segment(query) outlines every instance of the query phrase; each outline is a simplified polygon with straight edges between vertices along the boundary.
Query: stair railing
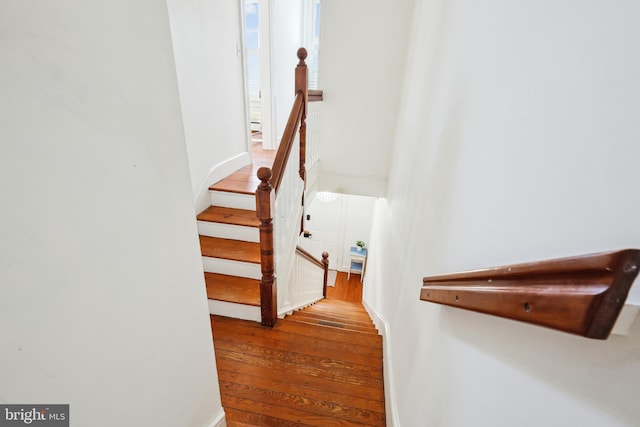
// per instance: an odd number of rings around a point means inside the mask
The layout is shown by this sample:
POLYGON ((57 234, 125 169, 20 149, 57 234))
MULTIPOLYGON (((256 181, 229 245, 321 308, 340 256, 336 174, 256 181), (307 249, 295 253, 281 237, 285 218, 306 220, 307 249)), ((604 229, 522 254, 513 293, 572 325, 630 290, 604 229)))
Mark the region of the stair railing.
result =
MULTIPOLYGON (((302 222, 303 212, 303 198, 305 186, 306 126, 307 100, 308 96, 307 83, 307 67, 305 61, 308 52, 303 48, 299 48, 297 54, 299 61, 295 71, 295 98, 272 168, 259 168, 257 175, 261 182, 256 191, 256 209, 260 224, 261 281, 260 285, 262 325, 273 327, 278 317, 278 296, 276 277, 280 277, 281 281, 287 282, 290 278, 290 273, 294 263, 295 249, 302 222)), ((288 283, 282 283, 282 289, 288 289, 288 283)))
POLYGON ((295 259, 289 282, 289 289, 288 293, 289 299, 288 304, 291 309, 297 309, 308 306, 326 297, 328 276, 329 256, 328 252, 323 252, 321 261, 316 258, 300 246, 296 246, 295 259), (317 284, 323 283, 322 288, 317 284))

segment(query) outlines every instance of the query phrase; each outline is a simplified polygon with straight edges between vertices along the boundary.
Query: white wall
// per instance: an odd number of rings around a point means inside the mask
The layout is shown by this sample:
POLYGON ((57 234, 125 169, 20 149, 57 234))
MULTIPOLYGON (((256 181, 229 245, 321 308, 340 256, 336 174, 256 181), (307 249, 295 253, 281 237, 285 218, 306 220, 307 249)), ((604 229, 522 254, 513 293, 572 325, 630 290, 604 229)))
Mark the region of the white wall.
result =
POLYGON ((389 361, 393 383, 384 390, 394 396, 399 424, 443 426, 637 426, 640 414, 635 393, 640 375, 640 323, 636 321, 628 336, 612 336, 606 341, 594 341, 542 328, 419 301, 421 278, 427 275, 629 247, 640 248, 640 146, 638 142, 640 102, 640 57, 635 54, 640 36, 640 5, 628 1, 490 2, 417 0, 387 201, 381 198, 377 204, 364 299, 388 324, 389 361))
POLYGON ((336 0, 322 0, 319 64, 319 87, 324 91, 323 114, 320 138, 321 155, 320 190, 362 195, 385 196, 394 134, 394 118, 397 114, 408 32, 408 21, 413 0, 373 2, 365 0, 342 1, 336 0))
POLYGON ((295 68, 298 62, 296 52, 303 44, 302 26, 303 22, 303 2, 299 0, 274 0, 272 15, 274 21, 273 26, 273 52, 275 59, 275 83, 276 88, 275 101, 276 109, 275 113, 277 145, 282 137, 295 97, 295 68))
POLYGON ((72 426, 203 426, 222 414, 189 180, 189 176, 166 6, 163 2, 144 0, 117 0, 106 2, 66 1, 63 8, 58 2, 7 0, 0 5, 0 94, 0 191, 2 198, 0 225, 0 403, 70 403, 72 426))
POLYGON ((242 56, 236 48, 242 48, 240 6, 238 0, 207 2, 196 0, 169 0, 168 3, 186 140, 187 145, 193 196, 198 211, 207 207, 208 186, 232 172, 250 163, 248 119, 246 113, 242 56))

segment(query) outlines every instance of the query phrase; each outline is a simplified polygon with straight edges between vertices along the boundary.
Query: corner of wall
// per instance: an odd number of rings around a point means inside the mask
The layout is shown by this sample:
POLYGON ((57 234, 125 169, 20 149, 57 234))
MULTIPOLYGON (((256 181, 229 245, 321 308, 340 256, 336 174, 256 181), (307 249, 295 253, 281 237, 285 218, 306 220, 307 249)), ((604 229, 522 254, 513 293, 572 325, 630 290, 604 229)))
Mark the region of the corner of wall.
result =
POLYGON ((209 191, 209 186, 236 171, 250 164, 251 160, 248 152, 243 152, 231 158, 221 162, 213 166, 202 183, 198 192, 195 196, 195 209, 196 213, 199 213, 206 209, 211 205, 211 201, 209 191))

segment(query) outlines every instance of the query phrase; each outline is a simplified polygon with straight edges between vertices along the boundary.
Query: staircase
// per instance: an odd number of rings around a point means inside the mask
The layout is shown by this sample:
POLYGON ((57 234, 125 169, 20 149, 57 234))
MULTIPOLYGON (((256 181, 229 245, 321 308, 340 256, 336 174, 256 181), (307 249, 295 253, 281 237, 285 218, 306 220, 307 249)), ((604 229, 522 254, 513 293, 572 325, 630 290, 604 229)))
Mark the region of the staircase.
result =
POLYGON ((327 328, 331 331, 349 331, 378 336, 378 332, 366 311, 361 304, 351 303, 343 301, 330 299, 325 299, 317 303, 302 310, 293 313, 288 319, 292 321, 305 325, 322 326, 327 328))
POLYGON ((325 299, 279 321, 274 328, 263 328, 252 322, 212 316, 212 326, 222 401, 228 427, 278 425, 326 426, 331 425, 358 426, 385 426, 385 411, 382 360, 382 339, 361 304, 331 299, 325 299))
POLYGON ((260 322, 260 280, 261 276, 258 221, 255 209, 255 190, 259 182, 255 172, 259 167, 269 164, 273 156, 261 150, 254 151, 254 163, 232 174, 209 188, 212 205, 197 216, 197 220, 210 313, 218 315, 256 321, 260 322))
POLYGON ((274 327, 279 313, 290 312, 322 298, 325 290, 328 264, 324 255, 324 261, 306 259, 324 271, 324 285, 319 271, 309 272, 305 262, 297 258, 296 244, 303 220, 306 178, 306 114, 308 105, 306 51, 303 47, 297 50, 298 63, 295 70, 294 101, 277 152, 253 148, 253 163, 210 187, 211 206, 197 216, 210 313, 225 316, 261 322, 264 326, 274 327), (276 269, 281 280, 276 282, 276 269))

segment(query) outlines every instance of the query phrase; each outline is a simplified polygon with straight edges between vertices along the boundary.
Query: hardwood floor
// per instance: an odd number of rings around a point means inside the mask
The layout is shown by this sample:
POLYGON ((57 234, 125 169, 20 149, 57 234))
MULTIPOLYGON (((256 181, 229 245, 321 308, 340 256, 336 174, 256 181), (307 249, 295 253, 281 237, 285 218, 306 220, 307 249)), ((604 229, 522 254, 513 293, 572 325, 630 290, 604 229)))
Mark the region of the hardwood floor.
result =
POLYGON ((354 303, 361 304, 362 300, 362 295, 363 285, 360 281, 360 275, 356 274, 352 274, 350 280, 347 279, 347 273, 338 272, 337 274, 335 286, 327 288, 327 299, 335 299, 354 303))
POLYGON ((355 275, 348 281, 345 273, 338 273, 335 287, 329 287, 327 299, 279 320, 274 329, 264 328, 259 323, 216 316, 211 317, 222 401, 226 414, 228 426, 385 426, 384 391, 382 369, 382 340, 361 303, 362 287, 359 276, 355 275))

